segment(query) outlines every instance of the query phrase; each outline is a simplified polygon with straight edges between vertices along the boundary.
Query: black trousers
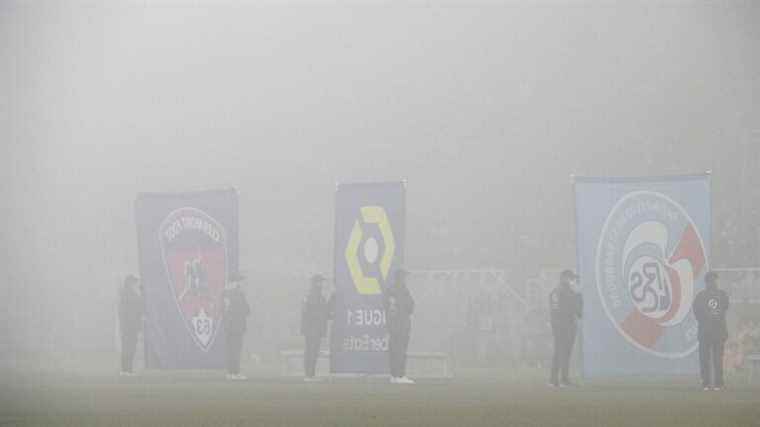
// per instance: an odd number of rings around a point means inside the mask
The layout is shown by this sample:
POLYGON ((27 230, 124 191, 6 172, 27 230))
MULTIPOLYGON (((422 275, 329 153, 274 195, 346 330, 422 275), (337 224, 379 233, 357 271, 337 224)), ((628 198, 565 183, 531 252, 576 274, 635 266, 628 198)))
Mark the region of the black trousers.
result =
POLYGON ((138 334, 137 332, 122 332, 121 337, 121 372, 133 372, 133 362, 136 350, 138 334))
POLYGON ((243 334, 228 334, 226 337, 227 366, 228 373, 237 375, 240 371, 240 364, 243 341, 243 334))
POLYGON ((721 338, 713 339, 704 338, 699 340, 699 349, 700 369, 703 387, 711 386, 711 384, 717 387, 721 387, 724 385, 723 374, 723 356, 725 339, 721 338), (714 375, 711 379, 711 369, 714 375))
POLYGON ((406 365, 407 353, 410 337, 410 329, 404 328, 393 330, 391 330, 389 338, 389 350, 388 348, 390 371, 392 377, 404 377, 406 374, 406 365))
POLYGON ((575 340, 576 332, 576 328, 568 328, 554 331, 554 350, 551 369, 550 382, 553 384, 558 384, 560 379, 564 383, 569 382, 569 365, 575 340))
POLYGON ((315 377, 316 365, 318 360, 321 341, 321 337, 314 335, 305 335, 304 362, 304 372, 307 377, 315 377))

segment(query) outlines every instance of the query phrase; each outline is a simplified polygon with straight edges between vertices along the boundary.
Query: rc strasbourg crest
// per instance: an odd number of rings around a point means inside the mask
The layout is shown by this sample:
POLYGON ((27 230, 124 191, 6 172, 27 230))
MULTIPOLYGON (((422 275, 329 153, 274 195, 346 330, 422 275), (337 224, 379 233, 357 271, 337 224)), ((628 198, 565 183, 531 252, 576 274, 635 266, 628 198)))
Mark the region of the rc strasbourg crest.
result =
POLYGON ((163 261, 177 308, 190 335, 197 346, 204 351, 208 351, 212 345, 222 322, 223 305, 222 296, 226 281, 227 261, 227 241, 224 229, 218 222, 204 212, 196 208, 184 207, 171 212, 162 223, 159 230, 163 261))
POLYGON ((697 227, 685 209, 665 194, 649 191, 636 191, 625 196, 612 209, 603 228, 596 254, 596 271, 598 290, 605 312, 620 334, 631 344, 648 353, 665 358, 680 358, 694 351, 696 347, 696 321, 691 313, 696 284, 703 276, 707 268, 705 248, 697 227))

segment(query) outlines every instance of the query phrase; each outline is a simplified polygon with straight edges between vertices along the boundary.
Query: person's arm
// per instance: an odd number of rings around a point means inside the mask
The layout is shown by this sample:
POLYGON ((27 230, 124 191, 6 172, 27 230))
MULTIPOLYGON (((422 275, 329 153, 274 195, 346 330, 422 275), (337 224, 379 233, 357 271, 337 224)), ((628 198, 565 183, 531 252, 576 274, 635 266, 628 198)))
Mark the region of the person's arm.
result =
POLYGON ((725 302, 725 311, 727 312, 730 307, 730 299, 727 292, 725 291, 723 291, 723 295, 725 302))
POLYGON ((302 301, 301 312, 300 327, 300 331, 301 335, 306 335, 306 331, 308 327, 307 310, 308 305, 307 304, 307 298, 306 298, 302 301))
POLYGON ((330 296, 327 303, 327 319, 329 320, 333 320, 335 316, 335 306, 336 292, 332 292, 330 296))
POLYGON ((118 301, 117 305, 118 305, 117 309, 120 322, 122 322, 124 318, 126 312, 125 305, 126 305, 125 296, 123 290, 119 292, 118 301))
POLYGON ((576 314, 577 318, 582 319, 583 315, 583 298, 581 294, 579 292, 576 297, 577 301, 576 306, 576 314))
POLYGON ((548 306, 547 304, 548 312, 549 324, 553 327, 555 323, 555 316, 554 303, 553 299, 554 291, 550 291, 548 295, 548 306))
POLYGON ((700 294, 698 294, 695 298, 692 304, 692 309, 694 316, 698 323, 702 320, 700 305, 700 294))
POLYGON ((245 295, 241 291, 240 299, 241 299, 244 317, 249 317, 251 313, 252 312, 251 307, 245 295))

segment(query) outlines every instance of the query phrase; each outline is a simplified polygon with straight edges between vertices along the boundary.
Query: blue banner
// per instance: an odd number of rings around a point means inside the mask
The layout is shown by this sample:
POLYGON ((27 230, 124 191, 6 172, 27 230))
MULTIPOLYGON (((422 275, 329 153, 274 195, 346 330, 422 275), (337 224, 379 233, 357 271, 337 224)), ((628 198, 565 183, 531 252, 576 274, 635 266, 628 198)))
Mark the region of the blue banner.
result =
POLYGON ((577 263, 585 302, 582 337, 584 375, 588 377, 602 376, 695 374, 697 370, 697 326, 691 308, 694 295, 704 287, 704 275, 708 271, 711 225, 710 175, 702 175, 655 178, 577 178, 575 184, 577 229, 577 263))
POLYGON ((391 183, 339 184, 336 194, 335 247, 334 271, 336 291, 334 301, 334 317, 330 341, 330 369, 332 373, 384 374, 388 372, 386 315, 383 304, 383 290, 393 276, 393 272, 403 263, 404 255, 405 220, 405 184, 400 182, 391 183))
POLYGON ((230 273, 238 269, 238 206, 236 190, 226 190, 185 193, 152 194, 140 194, 136 201, 136 218, 138 237, 140 271, 145 299, 145 353, 146 367, 152 369, 221 369, 225 362, 225 347, 222 316, 224 307, 222 295, 230 273))

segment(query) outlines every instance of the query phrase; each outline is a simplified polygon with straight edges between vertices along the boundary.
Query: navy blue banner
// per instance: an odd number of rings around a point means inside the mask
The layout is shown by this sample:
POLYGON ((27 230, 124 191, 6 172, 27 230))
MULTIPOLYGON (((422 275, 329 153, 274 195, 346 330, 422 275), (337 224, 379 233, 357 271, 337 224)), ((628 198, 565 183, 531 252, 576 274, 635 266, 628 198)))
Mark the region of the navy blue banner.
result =
POLYGON ((332 373, 384 374, 388 372, 386 314, 383 305, 383 290, 397 268, 402 265, 404 256, 405 218, 405 184, 401 182, 389 183, 339 184, 336 194, 335 248, 334 272, 336 289, 335 314, 331 334, 331 351, 330 368, 332 373))
POLYGON ((224 307, 222 295, 230 273, 238 269, 238 206, 236 190, 230 189, 187 193, 140 194, 136 201, 136 218, 138 237, 140 271, 145 299, 145 353, 146 367, 152 369, 217 369, 225 366, 225 347, 222 316, 224 307))
POLYGON ((577 261, 585 304, 583 323, 583 367, 585 376, 689 374, 696 374, 697 325, 691 309, 695 294, 704 287, 704 275, 708 271, 711 228, 711 208, 709 175, 656 178, 577 178, 575 184, 577 219, 577 261))

